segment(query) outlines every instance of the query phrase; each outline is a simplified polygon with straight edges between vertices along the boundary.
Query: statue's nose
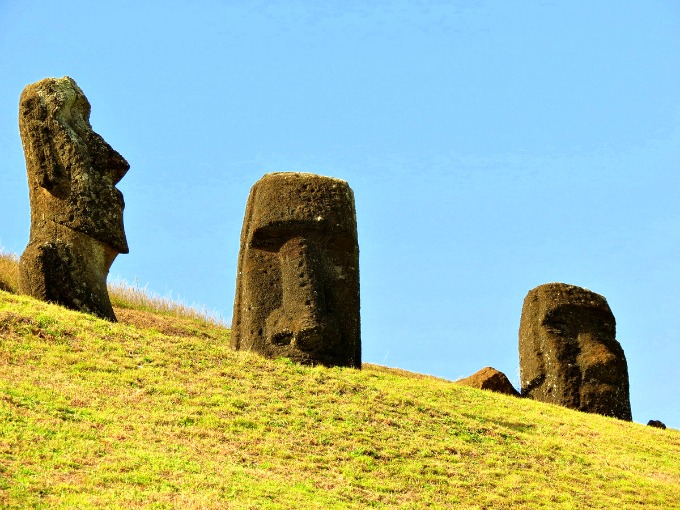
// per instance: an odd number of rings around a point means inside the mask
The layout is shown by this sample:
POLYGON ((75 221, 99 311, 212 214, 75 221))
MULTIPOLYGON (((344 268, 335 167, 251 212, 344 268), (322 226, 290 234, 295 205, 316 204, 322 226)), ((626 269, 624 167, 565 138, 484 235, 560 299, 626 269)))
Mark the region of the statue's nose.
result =
POLYGON ((326 309, 322 260, 318 249, 304 237, 297 237, 286 242, 279 251, 282 285, 282 306, 276 313, 269 333, 273 343, 280 345, 294 344, 303 350, 309 350, 320 344, 322 337, 322 322, 326 309))
POLYGON ((87 142, 91 152, 95 154, 96 162, 99 167, 110 176, 114 185, 120 181, 130 168, 129 164, 124 157, 109 145, 101 136, 96 133, 92 133, 87 142))
POLYGON ((323 290, 324 286, 321 255, 316 246, 304 237, 298 237, 287 242, 280 251, 283 289, 283 309, 294 311, 301 320, 307 323, 312 322, 323 312, 325 307, 323 290))

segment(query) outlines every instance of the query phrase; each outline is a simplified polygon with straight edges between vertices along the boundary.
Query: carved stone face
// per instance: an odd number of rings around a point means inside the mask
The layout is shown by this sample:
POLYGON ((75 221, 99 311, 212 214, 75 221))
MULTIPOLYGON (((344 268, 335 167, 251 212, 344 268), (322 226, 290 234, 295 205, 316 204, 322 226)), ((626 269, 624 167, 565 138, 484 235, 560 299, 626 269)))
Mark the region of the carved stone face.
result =
POLYGON ((359 290, 358 247, 353 193, 345 181, 311 174, 291 173, 275 173, 266 175, 253 186, 248 200, 242 233, 232 334, 232 347, 242 350, 252 350, 271 358, 284 357, 304 363, 360 367, 359 290))
POLYGON ((19 126, 26 159, 31 210, 31 225, 29 242, 20 259, 19 270, 19 291, 25 294, 115 321, 115 316, 107 291, 106 280, 110 266, 117 255, 129 251, 123 225, 123 196, 115 186, 130 168, 125 159, 92 130, 89 122, 90 104, 82 91, 70 77, 48 78, 27 86, 21 94, 19 109, 19 126))
POLYGON ((104 243, 117 253, 129 253, 123 225, 123 196, 115 186, 130 168, 128 162, 97 134, 89 124, 90 104, 80 88, 70 77, 58 78, 48 78, 27 86, 20 97, 19 125, 27 164, 32 215, 32 237, 43 228, 49 228, 48 222, 54 222, 82 233, 104 243))
POLYGON ((627 420, 631 419, 627 365, 623 350, 615 338, 615 319, 604 297, 582 288, 564 284, 554 283, 540 286, 530 291, 525 299, 520 327, 520 367, 522 387, 522 395, 578 410, 611 416, 627 420))

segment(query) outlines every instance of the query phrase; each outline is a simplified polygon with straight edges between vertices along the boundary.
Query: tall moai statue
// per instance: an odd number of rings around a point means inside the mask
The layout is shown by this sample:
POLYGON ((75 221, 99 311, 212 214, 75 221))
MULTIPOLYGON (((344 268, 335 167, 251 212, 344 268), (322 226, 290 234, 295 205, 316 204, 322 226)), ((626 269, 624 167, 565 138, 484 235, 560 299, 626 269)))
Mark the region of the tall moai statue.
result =
POLYGON ((300 363, 361 368, 359 282, 359 255, 354 198, 351 187, 343 180, 306 173, 269 173, 252 186, 248 200, 241 237, 232 328, 232 347, 238 350, 251 350, 270 358, 286 357, 300 363))
POLYGON ((89 123, 90 105, 84 94, 72 78, 47 78, 26 87, 21 94, 19 109, 19 127, 26 160, 31 211, 30 240, 20 259, 19 289, 21 293, 95 315, 112 321, 116 320, 107 291, 106 280, 110 266, 118 254, 129 252, 123 225, 124 197, 115 186, 130 168, 128 162, 96 133, 89 123))
POLYGON ((622 347, 615 338, 616 329, 614 316, 605 298, 600 295, 583 288, 562 283, 548 283, 530 290, 524 301, 519 330, 519 347, 521 390, 522 396, 586 412, 600 414, 631 421, 627 362, 622 347))

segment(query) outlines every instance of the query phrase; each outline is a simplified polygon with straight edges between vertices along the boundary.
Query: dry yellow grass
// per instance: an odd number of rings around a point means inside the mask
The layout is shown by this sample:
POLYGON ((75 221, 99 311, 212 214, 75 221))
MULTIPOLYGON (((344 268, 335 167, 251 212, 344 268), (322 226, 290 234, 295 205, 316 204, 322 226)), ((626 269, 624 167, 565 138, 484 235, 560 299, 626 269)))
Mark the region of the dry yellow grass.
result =
POLYGON ((18 258, 16 255, 4 252, 0 248, 0 290, 15 293, 18 291, 18 258))
POLYGON ((200 309, 182 302, 161 297, 153 292, 135 285, 131 285, 125 282, 120 281, 109 283, 108 288, 111 301, 114 308, 141 310, 161 314, 190 318, 202 319, 223 326, 227 326, 226 320, 216 312, 206 308, 200 309))
MULTIPOLYGON (((131 315, 123 310, 144 311, 158 315, 162 314, 174 317, 201 319, 222 326, 227 326, 227 321, 216 312, 205 308, 200 309, 175 300, 164 298, 148 290, 137 285, 131 285, 123 281, 117 281, 108 284, 109 295, 114 309, 118 310, 117 315, 121 313, 131 315)), ((0 289, 12 293, 18 293, 18 265, 19 259, 17 255, 5 252, 0 249, 0 289)))

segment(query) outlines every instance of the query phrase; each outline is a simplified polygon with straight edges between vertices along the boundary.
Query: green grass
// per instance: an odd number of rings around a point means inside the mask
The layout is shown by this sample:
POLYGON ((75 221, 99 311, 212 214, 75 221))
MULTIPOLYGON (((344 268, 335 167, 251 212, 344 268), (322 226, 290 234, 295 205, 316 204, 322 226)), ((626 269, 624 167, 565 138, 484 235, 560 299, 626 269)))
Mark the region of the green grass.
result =
POLYGON ((447 381, 369 364, 362 370, 298 366, 286 360, 269 360, 229 349, 229 329, 203 318, 120 306, 115 309, 120 321, 116 324, 0 290, 0 508, 232 508, 236 509, 287 508, 680 508, 680 431, 659 429, 460 386, 447 381))

